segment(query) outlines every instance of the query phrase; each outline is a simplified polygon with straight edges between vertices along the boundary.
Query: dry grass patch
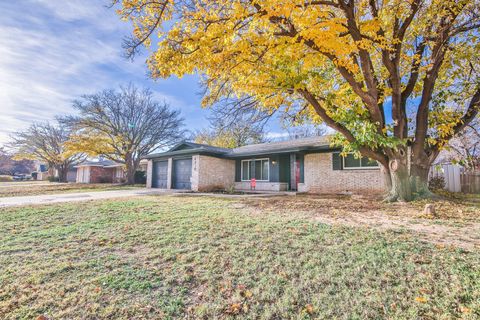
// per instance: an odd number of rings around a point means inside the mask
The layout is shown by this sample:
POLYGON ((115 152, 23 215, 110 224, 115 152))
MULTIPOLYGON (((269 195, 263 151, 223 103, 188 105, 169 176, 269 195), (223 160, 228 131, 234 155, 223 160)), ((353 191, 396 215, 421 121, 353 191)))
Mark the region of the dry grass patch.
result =
POLYGON ((174 197, 164 196, 125 200, 95 201, 76 204, 0 209, 0 313, 3 319, 33 319, 41 315, 54 319, 343 319, 401 318, 444 319, 460 318, 471 319, 480 318, 480 251, 468 252, 454 248, 442 248, 421 242, 410 233, 325 225, 305 217, 305 211, 289 212, 264 210, 264 214, 248 205, 235 208, 232 200, 204 197, 174 197))
POLYGON ((440 197, 434 200, 424 200, 407 203, 383 203, 379 195, 298 195, 294 197, 281 197, 257 199, 253 198, 243 201, 246 205, 259 214, 269 214, 299 217, 333 225, 373 228, 381 230, 406 230, 414 232, 422 240, 445 246, 453 245, 472 250, 480 247, 480 195, 449 194, 445 193, 440 197), (436 216, 426 215, 423 210, 427 203, 433 203, 436 209, 436 216))

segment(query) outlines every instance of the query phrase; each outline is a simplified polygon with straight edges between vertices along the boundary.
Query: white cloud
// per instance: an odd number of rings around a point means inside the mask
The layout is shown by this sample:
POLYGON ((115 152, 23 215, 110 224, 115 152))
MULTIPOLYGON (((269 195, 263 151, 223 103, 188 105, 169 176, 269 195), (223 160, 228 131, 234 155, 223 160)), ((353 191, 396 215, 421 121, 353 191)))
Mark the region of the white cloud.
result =
MULTIPOLYGON (((28 126, 32 120, 39 121, 53 119, 55 115, 70 112, 72 100, 82 94, 93 92, 109 87, 114 87, 127 81, 145 82, 145 68, 142 59, 133 64, 122 57, 120 24, 113 10, 107 11, 99 1, 35 1, 44 7, 44 12, 40 6, 35 12, 25 12, 26 19, 22 21, 8 19, 0 20, 0 96, 0 143, 7 142, 9 133, 28 126), (58 20, 52 20, 46 13, 53 13, 58 20), (69 23, 74 19, 85 19, 80 23, 69 23), (115 29, 120 32, 113 37, 110 31, 115 29)), ((4 9, 0 3, 0 11, 11 17, 15 8, 10 4, 6 4, 4 9)))
POLYGON ((119 23, 119 20, 115 13, 115 8, 109 8, 111 1, 107 0, 34 0, 34 3, 41 6, 47 10, 58 19, 68 22, 83 21, 95 26, 97 30, 108 31, 123 29, 124 30, 128 29, 128 23, 119 23))
POLYGON ((67 1, 57 0, 39 0, 35 1, 37 5, 40 5, 46 8, 56 16, 64 20, 69 21, 89 19, 94 19, 98 14, 98 4, 103 3, 100 1, 95 1, 96 3, 92 1, 78 0, 71 0, 67 1))
POLYGON ((270 139, 274 139, 272 140, 287 138, 289 137, 289 133, 287 132, 268 132, 266 135, 267 138, 270 139))
POLYGON ((18 0, 14 1, 0 1, 0 64, 0 145, 7 142, 11 133, 28 127, 32 121, 54 120, 55 116, 73 112, 72 101, 82 95, 96 92, 131 82, 137 85, 150 87, 158 100, 167 102, 174 108, 180 109, 188 128, 197 129, 207 126, 206 117, 208 110, 202 110, 199 104, 200 98, 194 95, 198 90, 195 76, 187 76, 180 80, 173 78, 154 82, 147 77, 144 57, 138 57, 134 63, 125 59, 121 48, 122 38, 129 33, 131 26, 120 20, 114 10, 106 7, 110 0, 18 0), (22 11, 21 19, 18 18, 18 10, 22 11))

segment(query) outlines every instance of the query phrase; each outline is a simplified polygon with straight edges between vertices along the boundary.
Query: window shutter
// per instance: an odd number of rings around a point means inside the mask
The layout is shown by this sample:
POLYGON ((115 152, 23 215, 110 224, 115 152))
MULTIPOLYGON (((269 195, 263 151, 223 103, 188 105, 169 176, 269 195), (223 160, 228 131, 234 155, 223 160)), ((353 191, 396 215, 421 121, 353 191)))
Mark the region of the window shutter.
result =
POLYGON ((337 153, 332 153, 332 162, 333 170, 341 170, 343 169, 342 158, 340 155, 340 153, 336 152, 337 153))

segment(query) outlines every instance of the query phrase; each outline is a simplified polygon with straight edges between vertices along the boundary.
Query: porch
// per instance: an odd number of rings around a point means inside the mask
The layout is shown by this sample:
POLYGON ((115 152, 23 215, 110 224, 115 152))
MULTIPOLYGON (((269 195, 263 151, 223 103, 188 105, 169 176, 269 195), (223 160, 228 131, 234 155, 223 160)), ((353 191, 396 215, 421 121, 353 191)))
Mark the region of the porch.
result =
POLYGON ((243 157, 235 159, 235 181, 234 186, 235 190, 244 191, 256 190, 259 191, 297 191, 300 183, 304 183, 304 155, 301 153, 286 153, 280 154, 263 155, 255 157, 243 157), (255 178, 255 187, 253 188, 251 182, 255 178))

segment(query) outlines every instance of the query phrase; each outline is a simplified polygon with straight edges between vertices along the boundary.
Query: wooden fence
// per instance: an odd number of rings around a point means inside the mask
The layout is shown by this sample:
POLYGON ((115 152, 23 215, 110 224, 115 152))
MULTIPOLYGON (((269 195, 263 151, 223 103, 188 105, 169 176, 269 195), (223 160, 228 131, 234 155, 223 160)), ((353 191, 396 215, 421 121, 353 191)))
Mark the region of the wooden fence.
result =
POLYGON ((461 191, 465 193, 480 193, 480 172, 465 172, 467 173, 463 173, 460 175, 461 187, 461 191))
POLYGON ((476 193, 480 193, 480 172, 465 172, 461 166, 449 164, 443 164, 445 165, 435 166, 430 170, 430 177, 441 176, 445 179, 445 189, 452 192, 476 193))

